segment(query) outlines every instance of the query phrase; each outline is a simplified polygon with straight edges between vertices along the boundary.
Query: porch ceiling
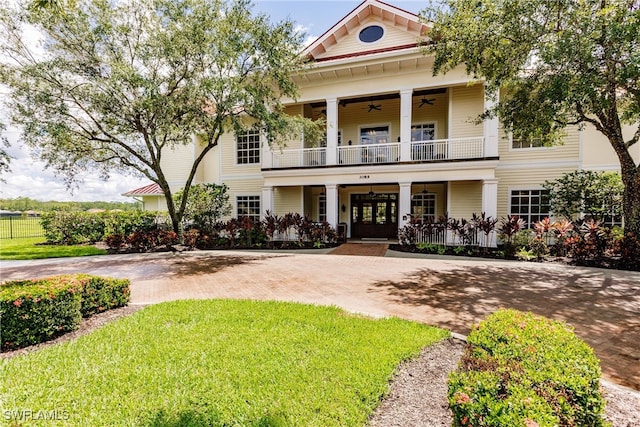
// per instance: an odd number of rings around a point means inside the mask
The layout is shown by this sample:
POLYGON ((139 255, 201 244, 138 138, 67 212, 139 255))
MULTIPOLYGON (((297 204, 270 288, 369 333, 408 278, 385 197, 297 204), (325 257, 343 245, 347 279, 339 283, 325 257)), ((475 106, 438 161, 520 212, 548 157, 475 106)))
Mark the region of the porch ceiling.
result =
MULTIPOLYGON (((342 106, 355 103, 379 101, 385 100, 396 99, 400 99, 400 95, 397 91, 396 93, 373 95, 372 96, 348 98, 340 99, 339 104, 342 106)), ((434 89, 417 90, 413 92, 413 96, 426 96, 446 93, 447 88, 438 88, 434 89)), ((313 108, 326 107, 326 102, 315 102, 309 104, 313 108)))

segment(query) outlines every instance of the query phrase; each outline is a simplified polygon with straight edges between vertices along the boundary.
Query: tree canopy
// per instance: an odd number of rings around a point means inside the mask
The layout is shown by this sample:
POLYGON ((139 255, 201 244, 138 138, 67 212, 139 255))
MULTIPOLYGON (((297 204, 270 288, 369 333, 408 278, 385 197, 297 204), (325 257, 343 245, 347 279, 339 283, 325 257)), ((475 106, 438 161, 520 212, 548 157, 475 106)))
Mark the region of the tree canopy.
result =
POLYGON ((567 219, 575 219, 583 216, 601 221, 621 217, 622 197, 624 188, 620 176, 617 172, 610 172, 581 170, 567 173, 555 180, 546 180, 542 187, 549 191, 549 202, 555 217, 563 217, 567 219))
POLYGON ((169 213, 176 231, 183 214, 197 167, 225 132, 238 132, 256 126, 265 132, 269 143, 315 128, 309 121, 285 115, 280 99, 295 98, 297 92, 292 76, 306 66, 300 55, 302 38, 289 20, 273 24, 265 15, 252 15, 249 0, 125 0, 114 2, 106 0, 61 0, 14 9, 4 6, 0 9, 0 50, 5 58, 0 69, 0 81, 10 88, 7 105, 13 123, 22 126, 22 141, 33 149, 39 157, 71 183, 87 170, 107 176, 111 170, 141 175, 158 184, 164 193, 169 213), (174 147, 192 143, 193 134, 200 135, 201 145, 189 170, 180 205, 176 206, 162 164, 163 157, 174 147), (28 31, 42 35, 39 46, 28 45, 24 36, 28 31))
POLYGON ((422 18, 433 26, 429 34, 431 41, 424 46, 425 53, 435 55, 434 74, 448 71, 462 64, 469 75, 485 81, 490 94, 502 89, 499 101, 493 109, 485 112, 481 118, 498 116, 506 130, 518 139, 537 138, 548 144, 558 142, 568 125, 593 126, 607 138, 618 157, 625 188, 623 206, 626 228, 640 236, 640 166, 629 150, 637 144, 640 136, 640 1, 629 0, 434 0, 429 8, 422 12, 422 18), (623 135, 624 125, 631 126, 631 135, 623 135))

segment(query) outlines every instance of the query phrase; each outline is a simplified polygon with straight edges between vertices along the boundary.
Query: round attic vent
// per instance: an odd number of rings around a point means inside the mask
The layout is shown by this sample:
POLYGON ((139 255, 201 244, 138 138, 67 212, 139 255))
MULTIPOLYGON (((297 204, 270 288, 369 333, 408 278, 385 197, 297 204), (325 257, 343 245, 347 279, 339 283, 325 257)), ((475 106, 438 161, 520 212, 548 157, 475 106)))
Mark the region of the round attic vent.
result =
POLYGON ((359 41, 366 43, 372 43, 377 41, 381 39, 384 34, 384 30, 381 26, 377 25, 372 25, 362 29, 359 33, 359 41))

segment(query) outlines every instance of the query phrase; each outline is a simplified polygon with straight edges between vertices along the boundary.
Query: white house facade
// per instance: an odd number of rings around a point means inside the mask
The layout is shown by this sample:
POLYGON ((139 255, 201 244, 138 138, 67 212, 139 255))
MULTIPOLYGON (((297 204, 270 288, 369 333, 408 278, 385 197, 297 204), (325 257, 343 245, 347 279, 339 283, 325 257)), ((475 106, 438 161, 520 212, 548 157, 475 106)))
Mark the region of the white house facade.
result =
MULTIPOLYGON (((422 53, 416 43, 429 29, 416 15, 377 0, 366 0, 305 49, 315 63, 310 70, 295 77, 300 92, 297 100, 284 100, 288 113, 326 120, 326 142, 318 146, 307 143, 304 138, 288 141, 280 147, 270 147, 258 131, 240 135, 226 134, 202 163, 195 182, 225 183, 229 188, 233 205, 233 216, 263 217, 268 210, 278 215, 296 212, 333 225, 344 224, 349 238, 394 238, 411 215, 423 218, 447 214, 454 218, 469 218, 480 211, 494 218, 516 213, 530 223, 549 215, 549 207, 545 200, 542 183, 578 169, 618 170, 617 156, 595 129, 569 129, 562 145, 542 148, 533 141, 514 141, 502 131, 497 118, 479 123, 475 120, 496 98, 488 95, 481 81, 473 81, 461 68, 436 77, 432 75, 433 58, 422 53)), ((162 165, 171 184, 178 190, 186 179, 188 165, 198 153, 199 141, 194 137, 193 144, 173 151, 162 165)), ((166 206, 155 185, 125 193, 139 197, 149 210, 161 210, 166 206)))

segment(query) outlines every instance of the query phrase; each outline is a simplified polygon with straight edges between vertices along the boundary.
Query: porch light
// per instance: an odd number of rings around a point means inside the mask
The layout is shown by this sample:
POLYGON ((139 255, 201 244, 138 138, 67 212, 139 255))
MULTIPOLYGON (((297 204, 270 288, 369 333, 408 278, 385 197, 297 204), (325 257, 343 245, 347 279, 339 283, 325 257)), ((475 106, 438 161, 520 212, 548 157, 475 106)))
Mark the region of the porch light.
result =
POLYGON ((376 195, 375 194, 372 187, 371 185, 370 192, 367 194, 372 197, 372 196, 376 195))
POLYGON ((426 187, 426 184, 424 184, 424 187, 421 193, 423 194, 427 194, 429 193, 426 187))

